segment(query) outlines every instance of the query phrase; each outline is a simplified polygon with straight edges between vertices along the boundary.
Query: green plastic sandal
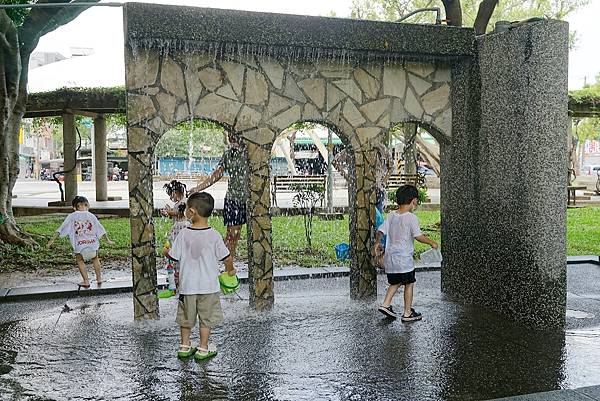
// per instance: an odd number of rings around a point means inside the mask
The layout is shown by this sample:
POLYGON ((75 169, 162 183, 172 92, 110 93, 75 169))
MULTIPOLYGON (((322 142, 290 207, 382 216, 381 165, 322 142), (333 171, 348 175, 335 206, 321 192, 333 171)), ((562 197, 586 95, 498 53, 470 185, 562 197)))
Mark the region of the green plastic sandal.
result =
POLYGON ((181 358, 187 358, 192 356, 195 355, 196 351, 196 348, 191 346, 181 345, 180 344, 180 349, 177 354, 178 357, 181 358), (183 351, 183 349, 187 349, 187 351, 183 351))
POLYGON ((217 350, 202 350, 207 352, 203 353, 200 348, 198 348, 194 355, 194 358, 199 361, 207 360, 208 359, 213 357, 217 355, 217 350))

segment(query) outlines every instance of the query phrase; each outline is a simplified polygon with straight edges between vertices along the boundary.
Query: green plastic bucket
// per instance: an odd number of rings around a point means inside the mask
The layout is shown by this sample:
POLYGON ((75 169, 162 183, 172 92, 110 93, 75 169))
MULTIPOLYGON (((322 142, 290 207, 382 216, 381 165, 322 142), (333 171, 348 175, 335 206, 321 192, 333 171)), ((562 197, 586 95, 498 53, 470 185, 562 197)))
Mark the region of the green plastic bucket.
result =
POLYGON ((219 280, 221 291, 225 295, 235 292, 239 288, 240 284, 239 278, 236 276, 231 276, 226 272, 224 272, 219 275, 219 280))

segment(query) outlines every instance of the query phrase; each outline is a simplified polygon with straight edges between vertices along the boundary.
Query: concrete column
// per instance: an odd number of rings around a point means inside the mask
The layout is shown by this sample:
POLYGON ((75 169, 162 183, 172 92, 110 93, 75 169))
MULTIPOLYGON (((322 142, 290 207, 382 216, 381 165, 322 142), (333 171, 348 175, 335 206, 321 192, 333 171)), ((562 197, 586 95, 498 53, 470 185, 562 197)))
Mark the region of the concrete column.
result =
POLYGON ((503 33, 477 37, 477 55, 474 65, 457 65, 453 70, 452 144, 442 151, 443 160, 451 162, 442 171, 442 250, 444 259, 442 269, 442 290, 455 298, 486 306, 522 323, 545 329, 563 329, 565 321, 566 301, 566 207, 567 193, 566 182, 568 114, 567 109, 568 23, 550 20, 522 25, 503 33))
POLYGON ((94 161, 93 170, 95 179, 96 201, 108 201, 107 192, 107 140, 105 119, 103 115, 100 115, 94 119, 94 161))
POLYGON ((404 140, 405 146, 404 161, 405 161, 403 174, 416 174, 417 172, 416 164, 417 152, 416 140, 417 124, 411 123, 406 123, 404 126, 404 140), (412 145, 408 148, 406 148, 406 144, 408 144, 412 139, 412 145))
POLYGON ((65 198, 66 203, 70 203, 77 194, 77 157, 76 153, 77 143, 77 138, 75 128, 75 118, 73 114, 64 113, 62 117, 63 119, 63 142, 64 164, 64 171, 73 170, 64 174, 65 198))

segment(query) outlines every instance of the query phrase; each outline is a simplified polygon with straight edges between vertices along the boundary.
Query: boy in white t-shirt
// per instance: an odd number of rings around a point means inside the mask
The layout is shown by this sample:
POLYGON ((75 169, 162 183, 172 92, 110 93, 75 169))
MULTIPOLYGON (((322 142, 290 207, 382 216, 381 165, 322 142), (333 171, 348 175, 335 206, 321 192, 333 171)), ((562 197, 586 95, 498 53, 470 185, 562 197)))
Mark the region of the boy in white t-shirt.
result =
POLYGON ((188 199, 185 216, 192 221, 191 226, 182 229, 177 236, 170 250, 165 250, 165 256, 178 261, 180 265, 179 286, 179 300, 176 321, 180 325, 181 342, 178 354, 179 358, 185 358, 193 355, 196 360, 204 360, 214 356, 218 353, 215 348, 209 345, 209 340, 211 329, 223 321, 223 316, 219 297, 220 287, 218 276, 219 272, 218 262, 222 260, 229 275, 234 276, 236 273, 230 253, 219 233, 208 225, 208 220, 214 208, 214 198, 206 192, 193 193, 188 199), (197 316, 200 322, 199 334, 200 338, 198 349, 191 346, 190 335, 196 321, 197 316))
POLYGON ((404 286, 404 311, 401 317, 402 322, 421 320, 422 316, 412 308, 413 294, 415 280, 415 271, 413 255, 414 251, 413 239, 430 246, 436 250, 438 246, 436 242, 428 238, 421 232, 418 219, 412 212, 416 209, 418 200, 418 189, 411 185, 405 185, 398 188, 396 192, 396 201, 398 205, 398 209, 391 212, 379 228, 376 236, 375 255, 383 255, 383 262, 389 285, 383 303, 378 310, 389 318, 397 318, 397 314, 393 310, 391 302, 399 287, 404 286), (383 235, 387 237, 384 251, 380 240, 383 235))
POLYGON ((95 271, 96 279, 98 285, 102 285, 101 266, 98 253, 100 242, 100 238, 105 237, 108 244, 114 245, 114 242, 110 240, 104 228, 95 216, 89 211, 89 202, 84 196, 76 196, 71 203, 74 210, 65 220, 48 243, 46 248, 50 248, 55 240, 59 237, 63 237, 68 236, 71 243, 78 267, 83 280, 79 285, 80 287, 89 288, 90 284, 87 273, 86 262, 91 260, 93 266, 95 271))

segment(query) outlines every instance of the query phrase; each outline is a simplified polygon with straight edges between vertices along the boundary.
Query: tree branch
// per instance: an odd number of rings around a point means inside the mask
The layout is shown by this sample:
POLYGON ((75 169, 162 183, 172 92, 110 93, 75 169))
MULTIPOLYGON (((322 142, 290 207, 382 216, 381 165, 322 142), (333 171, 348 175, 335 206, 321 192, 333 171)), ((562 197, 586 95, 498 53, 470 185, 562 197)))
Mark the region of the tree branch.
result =
POLYGON ((460 0, 441 0, 444 6, 446 17, 447 23, 449 26, 453 26, 462 27, 462 11, 461 4, 460 0))
MULTIPOLYGON (((73 20, 82 12, 90 7, 70 7, 46 9, 42 8, 35 8, 31 10, 30 14, 19 29, 19 35, 21 42, 21 54, 29 54, 34 50, 42 36, 73 20)), ((64 3, 64 0, 38 0, 37 3, 64 3)), ((69 3, 96 3, 100 0, 74 0, 69 3)))
POLYGON ((492 15, 498 3, 498 0, 484 0, 480 3, 474 25, 475 31, 477 35, 485 34, 488 25, 492 15))

